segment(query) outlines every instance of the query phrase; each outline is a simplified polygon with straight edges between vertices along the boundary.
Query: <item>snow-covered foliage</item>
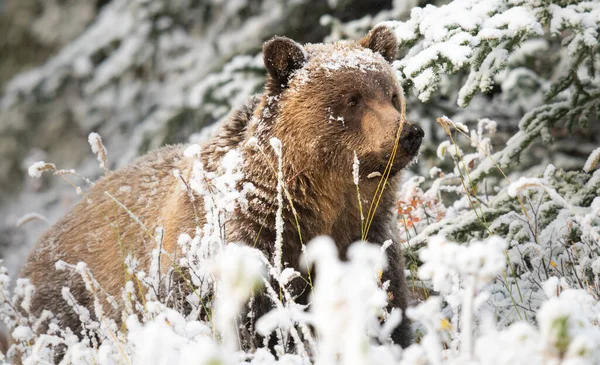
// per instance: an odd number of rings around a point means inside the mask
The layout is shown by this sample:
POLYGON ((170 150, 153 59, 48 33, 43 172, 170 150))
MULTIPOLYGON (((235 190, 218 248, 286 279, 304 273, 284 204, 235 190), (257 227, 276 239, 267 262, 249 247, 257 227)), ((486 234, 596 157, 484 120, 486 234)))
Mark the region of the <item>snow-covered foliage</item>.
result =
MULTIPOLYGON (((81 335, 51 324, 47 334, 38 332, 54 315, 46 311, 37 319, 28 311, 35 290, 26 279, 18 279, 12 289, 7 269, 0 271, 0 315, 15 340, 5 359, 20 357, 23 363, 108 364, 277 364, 600 364, 600 127, 600 91, 599 62, 600 3, 594 1, 456 0, 440 6, 394 1, 391 9, 346 22, 333 15, 321 17, 321 24, 332 29, 326 40, 359 37, 381 21, 393 29, 400 43, 400 55, 394 66, 407 92, 408 118, 423 125, 427 139, 418 163, 406 176, 397 198, 398 228, 402 233, 411 292, 425 297, 408 311, 415 334, 415 344, 403 350, 390 343, 389 335, 402 316, 386 312, 387 293, 379 275, 385 267, 381 248, 361 241, 350 248, 347 262, 340 262, 333 242, 321 237, 307 244, 304 259, 319 269, 308 308, 296 304, 285 288, 298 273, 268 260, 257 250, 225 241, 224 225, 236 206, 246 204, 245 195, 253 186, 239 188, 241 156, 232 150, 216 173, 205 172, 200 159, 201 148, 194 144, 184 153, 195 160, 191 181, 181 181, 191 196, 205 199, 207 225, 177 240, 183 256, 170 259, 168 275, 161 275, 162 229, 152 232, 157 241, 150 267, 142 269, 133 255, 124 260, 131 277, 120 298, 105 298, 85 263, 56 266, 81 276, 96 299, 92 309, 80 306, 66 287, 62 296, 79 315, 85 329, 81 335), (276 307, 256 323, 258 333, 265 336, 277 329, 274 348, 244 349, 238 318, 259 287, 266 291, 276 307), (122 327, 103 316, 103 304, 123 302, 122 327), (193 290, 182 299, 181 285, 193 290), (281 293, 270 287, 273 280, 279 284, 281 293)), ((116 158, 112 167, 189 130, 168 130, 183 123, 199 127, 218 119, 261 87, 264 78, 259 43, 279 29, 279 24, 303 6, 303 1, 263 0, 254 7, 248 1, 194 1, 114 0, 105 6, 93 25, 46 64, 12 79, 0 100, 0 112, 21 121, 28 106, 55 102, 60 94, 72 95, 68 108, 87 133, 97 129, 105 138, 106 148, 97 133, 88 136, 94 155, 79 171, 87 175, 99 166, 110 169, 107 153, 116 158), (195 29, 189 26, 189 16, 210 13, 213 18, 195 29)), ((46 171, 65 179, 69 188, 82 195, 75 170, 60 170, 61 163, 29 162, 28 174, 42 182, 46 171)), ((43 212, 13 220, 26 228, 29 221, 45 219, 45 211, 32 203, 28 209, 43 212)), ((357 158, 347 176, 358 185, 360 162, 357 158)), ((278 206, 282 206, 284 183, 279 177, 278 206)), ((205 139, 204 131, 189 138, 192 143, 205 139)), ((271 147, 280 152, 282 143, 273 139, 271 147)), ((283 245, 279 233, 275 247, 283 245)))

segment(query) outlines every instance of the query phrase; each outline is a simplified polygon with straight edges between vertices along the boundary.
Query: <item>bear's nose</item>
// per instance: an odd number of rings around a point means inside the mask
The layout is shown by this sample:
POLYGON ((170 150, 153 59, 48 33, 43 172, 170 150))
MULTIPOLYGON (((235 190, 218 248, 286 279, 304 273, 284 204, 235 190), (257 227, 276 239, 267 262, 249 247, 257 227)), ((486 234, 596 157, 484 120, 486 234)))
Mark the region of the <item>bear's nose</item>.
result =
POLYGON ((407 154, 415 155, 421 145, 422 139, 424 136, 424 131, 418 125, 412 124, 407 123, 403 129, 400 138, 400 144, 407 154))

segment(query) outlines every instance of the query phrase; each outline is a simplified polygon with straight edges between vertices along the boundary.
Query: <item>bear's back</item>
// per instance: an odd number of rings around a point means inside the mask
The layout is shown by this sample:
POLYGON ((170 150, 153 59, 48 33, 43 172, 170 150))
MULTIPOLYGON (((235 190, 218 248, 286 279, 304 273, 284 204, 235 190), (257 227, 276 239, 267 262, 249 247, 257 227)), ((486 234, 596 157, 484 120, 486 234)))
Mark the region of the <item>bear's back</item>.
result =
MULTIPOLYGON (((45 308, 59 315, 65 316, 72 312, 61 297, 62 287, 70 287, 72 294, 84 307, 91 303, 91 299, 84 286, 79 274, 66 270, 57 270, 56 262, 61 260, 68 264, 85 263, 105 291, 114 296, 119 296, 125 281, 124 259, 128 255, 135 255, 142 267, 146 267, 149 261, 155 228, 168 224, 169 203, 177 193, 178 182, 172 171, 185 169, 188 164, 183 157, 184 145, 175 145, 161 148, 135 160, 127 166, 100 179, 85 195, 72 211, 60 220, 41 236, 32 252, 22 275, 29 278, 36 288, 32 309, 36 315, 45 308)), ((66 321, 68 325, 75 326, 79 320, 72 318, 76 322, 66 321)), ((105 308, 109 313, 112 308, 105 308)))

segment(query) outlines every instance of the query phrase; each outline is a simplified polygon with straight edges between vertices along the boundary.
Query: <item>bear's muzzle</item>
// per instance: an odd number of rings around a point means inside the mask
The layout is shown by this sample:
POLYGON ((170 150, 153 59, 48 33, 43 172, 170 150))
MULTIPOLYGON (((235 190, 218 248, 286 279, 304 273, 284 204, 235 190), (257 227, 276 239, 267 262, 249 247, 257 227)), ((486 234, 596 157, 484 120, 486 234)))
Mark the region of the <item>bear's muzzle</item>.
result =
POLYGON ((404 126, 400 136, 400 144, 403 149, 407 155, 416 155, 422 142, 424 136, 424 132, 420 126, 410 123, 406 123, 404 126))

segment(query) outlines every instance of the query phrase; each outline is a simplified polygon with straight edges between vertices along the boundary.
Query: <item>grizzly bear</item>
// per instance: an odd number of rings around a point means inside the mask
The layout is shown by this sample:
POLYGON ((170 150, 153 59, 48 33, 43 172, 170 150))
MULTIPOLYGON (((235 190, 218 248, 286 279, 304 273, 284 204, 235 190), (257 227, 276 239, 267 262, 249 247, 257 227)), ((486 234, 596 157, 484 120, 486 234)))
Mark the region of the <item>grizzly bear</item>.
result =
MULTIPOLYGON (((242 182, 255 185, 247 194, 247 207, 236 209, 226 228, 228 242, 239 242, 253 245, 273 261, 276 236, 275 211, 278 179, 271 169, 278 164, 278 157, 269 144, 274 136, 282 142, 282 171, 287 192, 282 215, 284 221, 282 259, 283 264, 300 270, 301 245, 299 230, 304 242, 321 234, 333 237, 343 260, 350 244, 363 238, 378 245, 390 239, 394 243, 387 249, 388 267, 382 275, 382 282, 389 281, 389 306, 405 310, 407 305, 407 287, 404 275, 404 266, 393 207, 401 170, 417 156, 423 135, 422 129, 403 120, 404 101, 403 91, 390 64, 395 59, 398 45, 393 31, 380 25, 359 41, 339 41, 332 44, 307 44, 303 46, 283 37, 276 37, 265 43, 263 49, 267 78, 264 93, 251 99, 227 118, 220 132, 202 148, 201 159, 206 170, 214 171, 228 151, 236 149, 244 157, 242 182), (352 176, 355 155, 360 163, 359 186, 364 208, 378 202, 368 234, 362 235, 361 216, 356 188, 352 176), (256 145, 261 146, 264 153, 258 153, 256 145)), ((137 256, 140 268, 148 267, 155 243, 140 229, 140 221, 152 233, 156 227, 164 227, 163 248, 166 252, 178 251, 178 236, 183 233, 193 234, 196 227, 204 224, 202 199, 192 199, 173 172, 177 169, 184 178, 189 178, 194 159, 184 156, 185 145, 165 147, 139 158, 126 167, 109 173, 92 187, 83 201, 41 237, 30 256, 23 275, 30 278, 36 289, 31 308, 34 314, 46 309, 52 311, 64 327, 69 327, 76 333, 81 330, 80 319, 61 297, 61 289, 67 286, 80 305, 92 308, 93 300, 79 274, 54 269, 58 259, 73 264, 85 262, 102 288, 118 299, 125 283, 122 246, 137 256), (123 205, 117 208, 107 191, 123 205)), ((392 334, 392 340, 405 348, 411 341, 409 321, 405 318, 392 334)), ((259 295, 255 302, 254 317, 264 315, 272 306, 268 297, 259 295)), ((306 280, 298 280, 290 284, 299 301, 308 302, 306 280)), ((119 308, 106 307, 105 314, 119 321, 119 308)))

